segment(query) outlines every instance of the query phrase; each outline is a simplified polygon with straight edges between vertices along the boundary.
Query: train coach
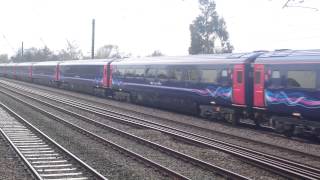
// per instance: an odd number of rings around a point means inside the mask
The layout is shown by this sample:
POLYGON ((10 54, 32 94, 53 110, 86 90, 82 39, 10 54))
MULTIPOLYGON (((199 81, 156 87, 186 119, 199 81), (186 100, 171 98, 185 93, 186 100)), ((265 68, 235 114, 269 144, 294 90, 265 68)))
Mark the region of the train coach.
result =
POLYGON ((59 85, 60 76, 59 67, 59 61, 49 61, 47 62, 42 62, 34 63, 32 66, 32 81, 35 83, 41 84, 45 85, 58 87, 59 85))
POLYGON ((6 77, 7 75, 7 64, 3 63, 1 63, 0 66, 0 76, 2 77, 6 77))
POLYGON ((110 93, 110 81, 111 83, 110 74, 111 69, 110 67, 110 63, 115 60, 101 59, 97 60, 87 60, 69 61, 59 62, 59 86, 62 88, 75 91, 79 91, 97 95, 101 96, 105 96, 110 93))
POLYGON ((115 62, 112 63, 112 82, 113 98, 120 100, 125 99, 137 103, 141 103, 164 108, 171 109, 194 114, 200 114, 205 117, 219 118, 223 118, 233 123, 237 123, 238 115, 243 114, 239 112, 248 111, 252 104, 252 96, 251 96, 253 84, 248 72, 251 71, 251 63, 262 53, 258 52, 254 53, 227 54, 223 55, 204 55, 180 57, 165 57, 132 59, 115 62))
POLYGON ((225 120, 235 125, 242 119, 252 119, 257 126, 264 125, 270 126, 277 131, 288 135, 297 134, 306 134, 320 137, 320 50, 299 51, 289 50, 282 50, 272 52, 261 52, 215 55, 198 55, 179 57, 158 57, 130 58, 118 60, 105 59, 101 60, 88 60, 29 63, 13 63, 0 65, 0 75, 21 80, 29 80, 31 75, 33 82, 58 87, 75 91, 80 91, 106 97, 111 97, 117 100, 122 100, 198 115, 207 118, 225 120), (27 70, 33 70, 28 75, 27 70))
POLYGON ((32 80, 32 64, 34 63, 18 63, 14 65, 14 73, 13 71, 15 79, 24 81, 28 81, 31 82, 32 80))
POLYGON ((16 67, 17 63, 2 63, 4 64, 0 64, 0 72, 1 70, 0 74, 4 77, 7 77, 12 79, 16 79, 16 67))
POLYGON ((290 135, 293 134, 309 134, 319 136, 320 134, 320 50, 315 50, 301 51, 285 50, 266 53, 258 57, 254 63, 254 92, 252 96, 254 97, 254 107, 253 105, 255 119, 260 121, 263 120, 276 129, 276 131, 290 135))

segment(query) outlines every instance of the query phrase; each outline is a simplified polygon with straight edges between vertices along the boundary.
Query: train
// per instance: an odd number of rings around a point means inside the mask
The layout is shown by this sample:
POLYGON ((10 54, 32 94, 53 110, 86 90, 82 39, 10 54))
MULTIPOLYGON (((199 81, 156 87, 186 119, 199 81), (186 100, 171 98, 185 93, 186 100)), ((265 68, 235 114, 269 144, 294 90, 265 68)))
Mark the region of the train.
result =
POLYGON ((197 55, 170 57, 150 57, 115 59, 103 59, 60 61, 17 63, 0 64, 0 76, 75 91, 88 93, 103 97, 177 111, 201 116, 205 118, 222 120, 235 125, 239 124, 241 119, 250 119, 257 127, 267 126, 280 133, 290 136, 302 135, 320 138, 320 50, 294 50, 284 49, 272 51, 258 51, 246 53, 237 53, 213 55, 197 55))

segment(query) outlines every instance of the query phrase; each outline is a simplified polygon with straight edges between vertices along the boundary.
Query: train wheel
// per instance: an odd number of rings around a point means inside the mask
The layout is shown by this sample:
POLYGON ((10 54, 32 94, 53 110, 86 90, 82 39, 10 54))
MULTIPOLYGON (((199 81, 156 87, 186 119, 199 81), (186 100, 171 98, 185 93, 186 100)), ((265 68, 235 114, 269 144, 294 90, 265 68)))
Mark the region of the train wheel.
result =
POLYGON ((133 93, 130 93, 130 99, 132 103, 137 104, 138 104, 138 98, 137 94, 133 93))
POLYGON ((260 121, 256 119, 254 121, 254 125, 256 129, 260 129, 261 128, 260 121))
POLYGON ((292 137, 294 133, 294 125, 292 125, 288 128, 286 128, 286 129, 283 133, 284 135, 288 137, 292 137))
POLYGON ((236 113, 228 113, 227 118, 227 123, 228 121, 231 125, 235 126, 239 124, 239 118, 236 113))
POLYGON ((200 116, 201 118, 201 112, 200 105, 197 103, 195 103, 195 109, 196 113, 195 111, 196 115, 196 116, 200 116))

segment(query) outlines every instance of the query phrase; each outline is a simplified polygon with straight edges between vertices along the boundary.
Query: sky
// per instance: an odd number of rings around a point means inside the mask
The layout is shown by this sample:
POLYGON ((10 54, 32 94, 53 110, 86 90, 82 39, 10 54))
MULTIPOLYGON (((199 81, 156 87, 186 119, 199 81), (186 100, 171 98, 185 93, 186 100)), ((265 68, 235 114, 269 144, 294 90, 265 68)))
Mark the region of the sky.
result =
MULTIPOLYGON (((91 22, 94 17, 96 21, 96 49, 106 44, 114 44, 119 46, 120 51, 130 53, 134 56, 147 56, 157 49, 166 55, 187 55, 190 44, 190 35, 189 26, 200 12, 197 0, 0 0, 0 54, 6 54, 13 55, 20 47, 23 40, 25 49, 32 47, 41 48, 46 46, 55 51, 66 48, 66 41, 75 42, 86 56, 90 56, 91 44, 91 22)), ((293 6, 300 2, 300 6, 318 8, 319 10, 295 7, 283 8, 287 0, 216 0, 217 11, 220 16, 224 17, 227 24, 227 29, 230 35, 230 41, 235 48, 234 52, 244 52, 256 50, 270 50, 287 48, 292 49, 319 49, 320 35, 320 0, 296 0, 288 5, 293 6)))

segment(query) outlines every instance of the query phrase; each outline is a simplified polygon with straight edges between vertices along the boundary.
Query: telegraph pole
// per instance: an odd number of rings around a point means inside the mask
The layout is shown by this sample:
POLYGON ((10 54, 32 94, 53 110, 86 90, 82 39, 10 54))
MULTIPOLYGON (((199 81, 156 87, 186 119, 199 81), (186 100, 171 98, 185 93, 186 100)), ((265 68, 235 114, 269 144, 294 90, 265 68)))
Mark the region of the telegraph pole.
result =
POLYGON ((94 59, 94 49, 95 35, 95 19, 93 19, 92 22, 92 45, 91 54, 91 58, 94 59))

